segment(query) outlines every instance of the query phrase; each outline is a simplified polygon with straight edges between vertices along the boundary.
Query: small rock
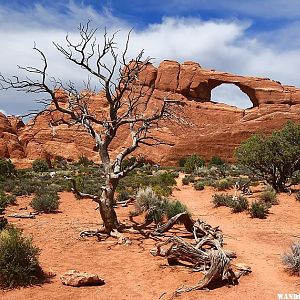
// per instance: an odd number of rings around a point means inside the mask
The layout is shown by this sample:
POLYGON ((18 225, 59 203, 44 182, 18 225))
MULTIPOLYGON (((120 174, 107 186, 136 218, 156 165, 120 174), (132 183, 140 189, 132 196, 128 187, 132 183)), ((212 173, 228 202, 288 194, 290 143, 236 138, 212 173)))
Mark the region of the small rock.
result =
POLYGON ((80 272, 75 270, 69 270, 61 276, 61 280, 64 285, 76 287, 85 286, 97 285, 101 285, 105 284, 104 280, 98 277, 98 275, 88 273, 84 272, 80 272))

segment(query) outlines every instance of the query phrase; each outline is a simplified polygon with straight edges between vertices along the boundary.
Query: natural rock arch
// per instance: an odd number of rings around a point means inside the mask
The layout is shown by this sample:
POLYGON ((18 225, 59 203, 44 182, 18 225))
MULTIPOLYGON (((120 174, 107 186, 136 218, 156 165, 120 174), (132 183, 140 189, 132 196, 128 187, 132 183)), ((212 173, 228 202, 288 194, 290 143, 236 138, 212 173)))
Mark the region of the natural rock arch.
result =
MULTIPOLYGON (((224 81, 223 80, 209 79, 208 82, 208 94, 209 100, 213 100, 211 96, 212 94, 212 90, 219 86, 220 86, 223 84, 229 84, 233 85, 237 87, 245 94, 246 94, 252 103, 252 107, 257 107, 259 104, 259 102, 255 94, 255 90, 254 89, 250 87, 245 85, 238 82, 224 81)), ((218 99, 221 100, 223 99, 218 99)))
POLYGON ((247 93, 243 92, 239 86, 233 83, 221 83, 211 90, 210 91, 210 99, 208 99, 212 102, 225 104, 227 105, 234 106, 241 109, 249 109, 255 106, 253 102, 247 94, 247 93))

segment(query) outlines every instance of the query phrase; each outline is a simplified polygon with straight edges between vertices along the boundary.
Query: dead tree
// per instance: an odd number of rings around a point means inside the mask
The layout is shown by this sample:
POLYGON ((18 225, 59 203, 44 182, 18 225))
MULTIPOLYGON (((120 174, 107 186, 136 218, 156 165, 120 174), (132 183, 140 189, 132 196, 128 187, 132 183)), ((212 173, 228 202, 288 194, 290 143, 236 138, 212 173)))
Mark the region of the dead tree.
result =
POLYGON ((43 68, 31 67, 18 67, 30 75, 34 75, 34 79, 27 77, 23 79, 17 76, 7 78, 0 74, 1 89, 13 89, 40 94, 47 94, 49 98, 39 101, 46 105, 44 110, 36 112, 35 119, 41 114, 59 112, 62 116, 61 121, 70 125, 79 125, 84 128, 93 139, 104 168, 105 181, 100 198, 91 196, 91 198, 99 204, 99 210, 107 233, 120 229, 120 225, 113 206, 113 202, 115 191, 120 179, 124 177, 138 165, 139 161, 133 162, 123 170, 122 163, 126 157, 130 156, 141 145, 154 146, 166 143, 156 137, 151 131, 159 127, 161 121, 172 120, 178 121, 181 117, 178 113, 179 106, 177 102, 166 98, 158 103, 150 103, 151 97, 147 97, 146 93, 151 87, 146 86, 139 78, 140 73, 146 68, 150 61, 150 57, 143 59, 143 50, 131 60, 127 59, 130 34, 128 34, 124 49, 121 54, 117 53, 116 33, 109 35, 105 29, 103 44, 98 44, 96 37, 96 29, 90 27, 90 21, 78 27, 80 38, 80 42, 73 42, 67 34, 66 39, 66 45, 62 46, 56 43, 54 45, 60 53, 88 74, 89 78, 84 86, 88 92, 83 93, 78 91, 72 82, 65 84, 61 81, 47 75, 48 63, 43 52, 34 45, 34 49, 42 56, 43 68), (91 87, 91 78, 96 79, 104 90, 106 97, 106 109, 99 107, 100 114, 93 112, 88 105, 91 87), (109 147, 119 132, 125 126, 130 133, 131 137, 131 144, 125 147, 116 157, 112 157, 109 147), (58 91, 62 90, 65 94, 65 100, 61 101, 58 91), (106 64, 108 59, 112 61, 110 65, 106 64), (36 80, 36 76, 40 76, 40 80, 36 80))

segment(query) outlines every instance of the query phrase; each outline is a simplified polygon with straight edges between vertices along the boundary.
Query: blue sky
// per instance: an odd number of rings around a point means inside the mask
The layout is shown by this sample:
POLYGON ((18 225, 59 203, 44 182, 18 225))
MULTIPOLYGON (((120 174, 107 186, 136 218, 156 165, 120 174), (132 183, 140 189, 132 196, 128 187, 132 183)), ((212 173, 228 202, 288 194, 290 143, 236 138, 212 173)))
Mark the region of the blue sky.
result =
MULTIPOLYGON (((130 54, 134 55, 144 47, 147 56, 155 57, 154 64, 157 65, 164 59, 176 60, 180 62, 191 60, 199 62, 203 67, 226 71, 244 75, 267 77, 281 81, 282 83, 300 86, 300 36, 299 32, 300 20, 300 0, 197 0, 173 0, 167 1, 147 0, 80 0, 36 1, 26 0, 0 0, 0 35, 1 43, 0 72, 7 76, 20 74, 15 65, 37 65, 41 62, 32 49, 34 41, 46 54, 49 61, 49 73, 60 78, 77 82, 85 79, 80 72, 69 65, 53 47, 52 41, 63 42, 65 32, 75 35, 77 25, 91 18, 94 25, 101 29, 105 26, 112 30, 122 29, 118 38, 121 45, 127 31, 134 27, 131 43, 130 54)), ((34 106, 33 95, 0 91, 0 109, 9 114, 23 114, 34 106)), ((247 106, 242 98, 243 94, 238 90, 232 90, 228 88, 214 95, 217 101, 223 97, 229 97, 232 105, 247 106)))

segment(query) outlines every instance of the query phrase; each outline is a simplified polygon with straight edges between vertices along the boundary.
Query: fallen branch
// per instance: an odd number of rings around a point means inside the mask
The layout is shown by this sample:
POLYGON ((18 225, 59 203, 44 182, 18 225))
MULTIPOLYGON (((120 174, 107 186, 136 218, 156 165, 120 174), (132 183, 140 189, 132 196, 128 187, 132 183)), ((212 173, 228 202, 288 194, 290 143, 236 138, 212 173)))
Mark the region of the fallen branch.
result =
POLYGON ((27 218, 34 219, 38 213, 31 213, 31 212, 28 214, 20 214, 16 213, 14 214, 8 215, 8 217, 19 218, 27 218))
POLYGON ((189 287, 177 289, 174 295, 179 295, 183 293, 197 290, 207 288, 214 284, 227 283, 234 285, 238 284, 239 277, 247 274, 252 271, 249 267, 240 269, 240 272, 234 272, 230 260, 236 257, 236 252, 229 250, 223 250, 223 235, 221 230, 217 227, 213 227, 202 220, 193 221, 187 213, 180 213, 172 218, 165 224, 159 227, 155 232, 159 233, 163 233, 171 229, 178 222, 183 223, 186 229, 193 234, 195 243, 189 243, 177 236, 173 236, 164 241, 157 244, 155 249, 151 250, 151 255, 165 257, 170 265, 179 264, 183 264, 193 269, 193 271, 203 271, 205 275, 196 285, 189 287), (163 247, 168 245, 168 248, 163 247))

